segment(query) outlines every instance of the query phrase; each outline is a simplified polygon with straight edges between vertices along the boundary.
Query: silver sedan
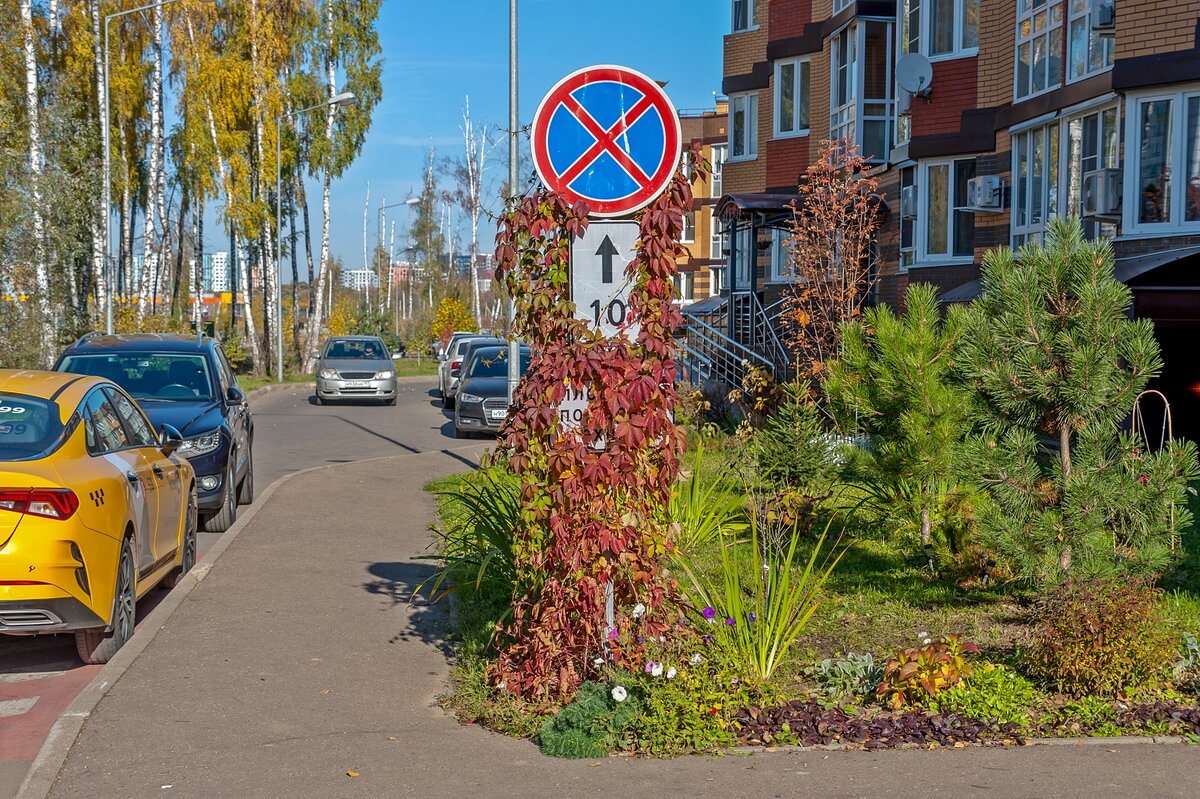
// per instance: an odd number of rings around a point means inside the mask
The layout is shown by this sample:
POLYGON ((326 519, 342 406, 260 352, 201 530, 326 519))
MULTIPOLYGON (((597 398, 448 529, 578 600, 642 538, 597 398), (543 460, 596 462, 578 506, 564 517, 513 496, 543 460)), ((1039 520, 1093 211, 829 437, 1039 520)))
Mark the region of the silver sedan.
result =
POLYGON ((332 400, 347 399, 379 399, 388 405, 395 405, 397 393, 395 367, 389 355, 389 351, 383 340, 375 336, 336 336, 328 339, 322 349, 316 370, 316 402, 320 405, 332 400))

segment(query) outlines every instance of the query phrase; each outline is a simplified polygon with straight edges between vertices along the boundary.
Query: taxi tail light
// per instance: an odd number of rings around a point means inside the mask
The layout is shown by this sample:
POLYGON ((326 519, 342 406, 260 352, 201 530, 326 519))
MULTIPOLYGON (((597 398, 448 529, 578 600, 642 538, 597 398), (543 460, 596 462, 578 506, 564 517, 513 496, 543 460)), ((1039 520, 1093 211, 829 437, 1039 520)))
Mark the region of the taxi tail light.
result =
POLYGON ((0 488, 0 509, 25 514, 60 520, 68 519, 75 513, 79 505, 78 497, 72 490, 64 488, 48 489, 30 489, 0 488))

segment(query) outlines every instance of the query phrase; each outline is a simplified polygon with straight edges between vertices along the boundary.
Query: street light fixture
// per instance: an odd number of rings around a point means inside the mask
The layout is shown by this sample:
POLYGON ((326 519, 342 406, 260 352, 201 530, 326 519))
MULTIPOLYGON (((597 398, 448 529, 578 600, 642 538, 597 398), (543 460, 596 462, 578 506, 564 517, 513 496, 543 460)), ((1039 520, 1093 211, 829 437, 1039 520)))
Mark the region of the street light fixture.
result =
POLYGON ((276 325, 276 382, 283 382, 283 331, 282 304, 282 242, 281 211, 281 134, 282 122, 284 118, 296 116, 315 110, 332 106, 342 106, 354 102, 356 95, 352 92, 342 92, 321 103, 281 114, 276 117, 276 141, 277 145, 276 176, 276 262, 277 272, 275 289, 276 325))
POLYGON ((113 334, 113 300, 114 276, 112 270, 110 221, 111 209, 110 97, 111 93, 109 82, 109 36, 111 20, 121 17, 166 6, 179 0, 161 0, 133 8, 105 15, 103 72, 104 108, 102 123, 103 175, 102 209, 104 232, 104 271, 106 286, 106 333, 113 334))

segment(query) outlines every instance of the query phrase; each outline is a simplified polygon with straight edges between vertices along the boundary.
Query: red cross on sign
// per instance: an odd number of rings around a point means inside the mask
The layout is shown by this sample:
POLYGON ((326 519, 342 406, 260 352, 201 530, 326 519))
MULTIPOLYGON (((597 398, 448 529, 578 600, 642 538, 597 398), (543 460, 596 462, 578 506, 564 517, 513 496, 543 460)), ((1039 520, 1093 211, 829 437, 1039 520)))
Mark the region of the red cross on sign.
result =
POLYGON ((585 68, 563 78, 545 95, 534 116, 531 138, 534 165, 545 186, 574 200, 585 200, 592 215, 602 217, 622 216, 645 206, 664 190, 678 165, 682 138, 678 118, 669 99, 658 84, 637 71, 617 66, 604 65, 585 68))

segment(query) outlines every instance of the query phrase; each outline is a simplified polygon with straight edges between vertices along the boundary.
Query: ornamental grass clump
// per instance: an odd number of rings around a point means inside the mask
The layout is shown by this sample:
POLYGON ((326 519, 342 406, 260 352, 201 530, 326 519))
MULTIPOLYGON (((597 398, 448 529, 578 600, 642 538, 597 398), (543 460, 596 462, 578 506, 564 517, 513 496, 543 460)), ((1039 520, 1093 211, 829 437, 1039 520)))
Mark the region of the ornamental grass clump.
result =
POLYGON ((824 586, 846 550, 840 546, 840 538, 830 541, 829 536, 832 521, 828 522, 804 559, 798 551, 800 536, 793 533, 781 551, 761 539, 753 514, 750 518, 748 542, 721 541, 721 582, 709 581, 684 557, 676 561, 687 577, 690 589, 685 591, 694 608, 700 611, 702 631, 706 638, 728 648, 750 675, 764 682, 770 679, 787 654, 790 647, 801 635, 822 601, 824 586))
POLYGON ((1164 676, 1177 658, 1177 635, 1164 621, 1161 603, 1161 591, 1142 581, 1098 578, 1086 581, 1067 581, 1043 602, 1033 640, 1026 655, 1028 670, 1061 692, 1077 697, 1092 695, 1106 697, 1121 696, 1129 689, 1148 684, 1164 676))

